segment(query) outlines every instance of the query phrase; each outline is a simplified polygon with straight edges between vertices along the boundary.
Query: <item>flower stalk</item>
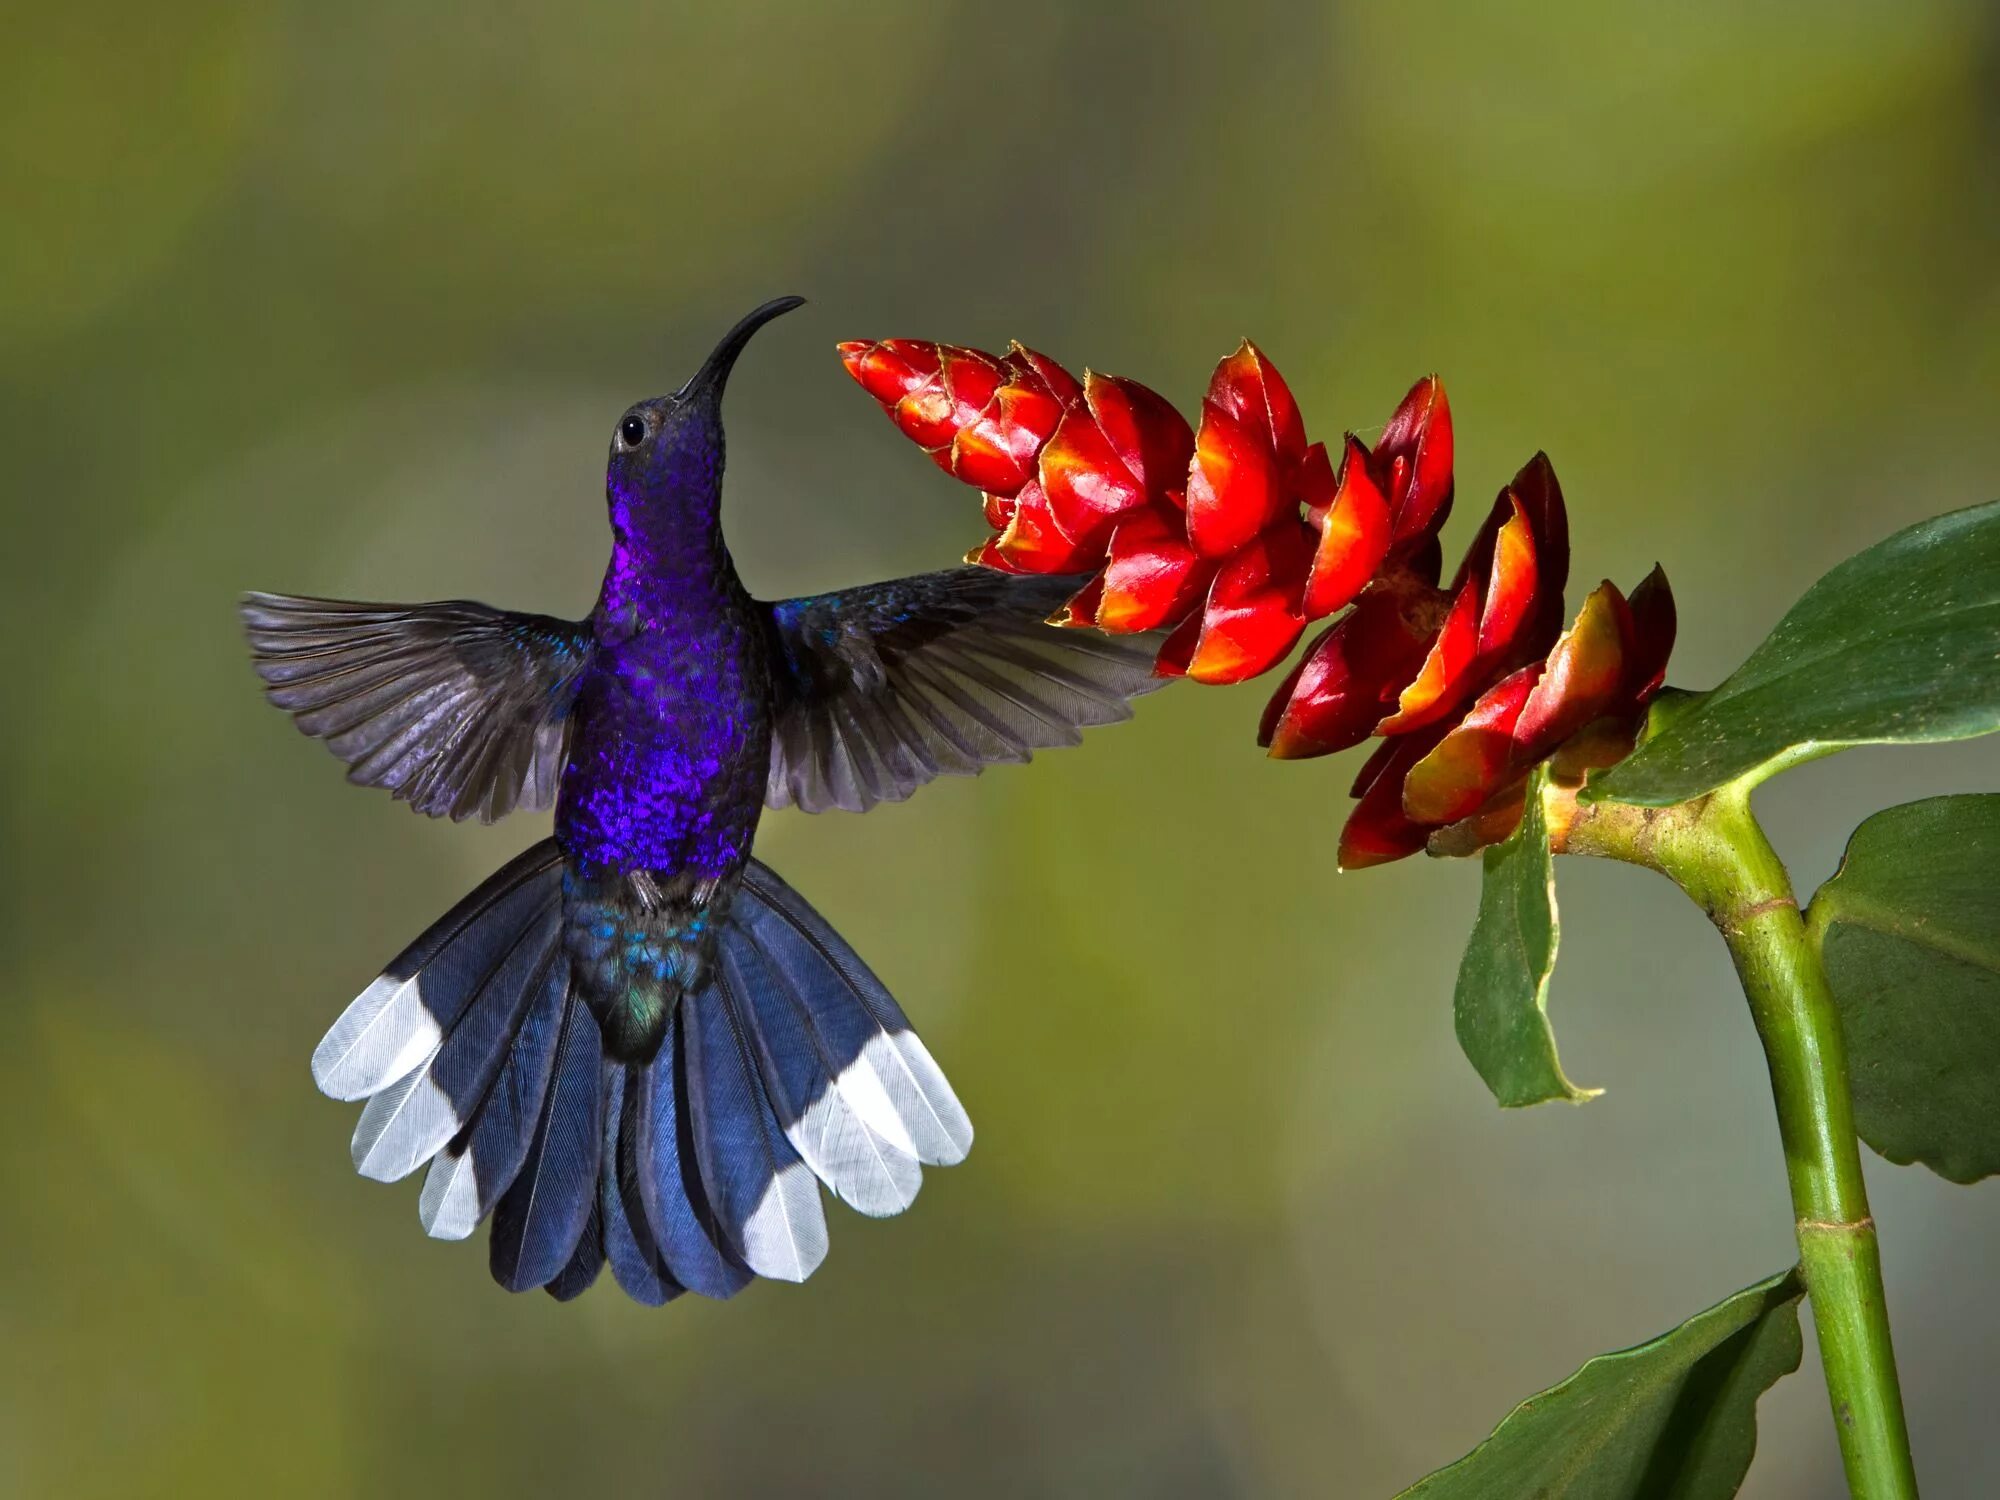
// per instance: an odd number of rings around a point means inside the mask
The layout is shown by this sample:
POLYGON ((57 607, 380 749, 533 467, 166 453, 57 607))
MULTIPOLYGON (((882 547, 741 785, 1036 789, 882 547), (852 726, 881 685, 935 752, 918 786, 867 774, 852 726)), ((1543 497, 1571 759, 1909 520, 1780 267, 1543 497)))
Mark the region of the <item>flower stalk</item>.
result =
POLYGON ((1859 1500, 1913 1500, 1917 1492, 1886 1308, 1875 1222, 1870 1213, 1853 1120, 1846 1059, 1839 1018, 1818 954, 1806 931, 1787 872, 1749 808, 1749 784, 1737 783, 1689 803, 1663 808, 1569 801, 1551 824, 1556 852, 1600 855, 1652 868, 1675 882, 1707 915, 1727 944, 1767 1058, 1793 1206, 1796 1233, 1833 1415, 1850 1492, 1859 1500))

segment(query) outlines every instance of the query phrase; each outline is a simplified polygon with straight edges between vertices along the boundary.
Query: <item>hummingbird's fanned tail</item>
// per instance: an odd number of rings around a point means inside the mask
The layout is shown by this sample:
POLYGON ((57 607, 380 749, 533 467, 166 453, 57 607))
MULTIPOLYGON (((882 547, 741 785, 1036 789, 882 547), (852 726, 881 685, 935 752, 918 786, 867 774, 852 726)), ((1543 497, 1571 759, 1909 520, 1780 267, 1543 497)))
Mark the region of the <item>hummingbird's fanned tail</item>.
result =
POLYGON ((727 1298, 756 1276, 803 1281, 828 1248, 819 1183, 867 1215, 895 1215, 915 1200, 924 1164, 954 1164, 970 1149, 972 1127, 946 1079, 885 988, 823 919, 777 875, 754 861, 716 907, 715 957, 695 988, 674 998, 660 1045, 643 1061, 609 1055, 596 1013, 573 982, 572 946, 563 932, 565 862, 551 839, 520 855, 434 925, 346 1010, 314 1054, 314 1077, 329 1095, 367 1101, 353 1145, 358 1170, 391 1181, 429 1162, 419 1216, 433 1237, 464 1238, 491 1213, 490 1270, 511 1291, 540 1285, 561 1299, 581 1293, 608 1263, 620 1287, 641 1303, 660 1304, 686 1291, 727 1298))

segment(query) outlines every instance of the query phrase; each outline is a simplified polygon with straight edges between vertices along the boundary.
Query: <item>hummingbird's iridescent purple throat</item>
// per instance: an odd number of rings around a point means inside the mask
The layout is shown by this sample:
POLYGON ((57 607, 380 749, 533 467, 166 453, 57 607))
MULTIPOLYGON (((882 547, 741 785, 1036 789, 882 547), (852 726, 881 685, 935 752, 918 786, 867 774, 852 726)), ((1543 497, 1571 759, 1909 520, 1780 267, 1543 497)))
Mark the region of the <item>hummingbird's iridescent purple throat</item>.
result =
POLYGON ((945 774, 972 774, 1130 715, 1129 699, 1153 688, 1154 640, 1065 631, 1043 623, 1080 582, 963 567, 774 604, 751 597, 722 539, 723 387, 755 330, 802 301, 783 297, 744 317, 677 393, 635 404, 616 423, 605 485, 614 546, 596 607, 581 621, 504 611, 464 600, 404 607, 252 593, 242 610, 267 696, 348 764, 351 781, 385 788, 426 815, 493 820, 516 808, 555 811, 554 835, 528 848, 423 934, 345 1010, 313 1055, 314 1079, 329 1096, 366 1102, 352 1144, 362 1174, 392 1181, 428 1164, 419 1217, 432 1236, 462 1239, 491 1213, 490 1268, 502 1286, 577 1296, 607 1263, 628 1295, 655 1305, 686 1291, 729 1297, 756 1276, 803 1280, 827 1250, 820 1183, 865 1214, 896 1214, 915 1198, 923 1165, 962 1160, 973 1132, 960 1102, 891 995, 822 917, 751 852, 764 807, 865 810, 945 774))

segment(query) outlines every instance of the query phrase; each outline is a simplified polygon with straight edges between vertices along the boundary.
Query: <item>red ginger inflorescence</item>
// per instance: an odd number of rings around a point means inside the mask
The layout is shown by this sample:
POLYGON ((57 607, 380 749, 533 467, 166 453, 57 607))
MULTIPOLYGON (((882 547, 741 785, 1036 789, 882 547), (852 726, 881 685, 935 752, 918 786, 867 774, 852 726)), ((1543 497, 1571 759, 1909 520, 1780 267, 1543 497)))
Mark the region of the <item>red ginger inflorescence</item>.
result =
POLYGON ((1157 671, 1215 684, 1241 682, 1279 665, 1312 621, 1335 616, 1283 682, 1265 712, 1259 741, 1277 758, 1315 757, 1381 738, 1352 789, 1359 801, 1340 839, 1343 868, 1380 863, 1419 851, 1464 854, 1505 838, 1519 823, 1528 776, 1544 759, 1571 778, 1628 753, 1665 670, 1676 627, 1671 591, 1657 568, 1628 598, 1607 581, 1591 594, 1567 632, 1562 625, 1569 556, 1566 510, 1551 464, 1538 453, 1500 494, 1446 588, 1439 535, 1453 500, 1452 419, 1440 380, 1429 375, 1411 389, 1372 448, 1348 434, 1336 465, 1323 443, 1310 442, 1289 386, 1249 341, 1217 366, 1194 428, 1160 395, 1130 380, 1087 372, 1082 379, 1017 342, 1004 355, 925 341, 893 339, 840 345, 849 372, 947 473, 982 490, 992 536, 967 559, 1008 572, 1088 575, 1053 623, 1119 634, 1162 632, 1157 671))

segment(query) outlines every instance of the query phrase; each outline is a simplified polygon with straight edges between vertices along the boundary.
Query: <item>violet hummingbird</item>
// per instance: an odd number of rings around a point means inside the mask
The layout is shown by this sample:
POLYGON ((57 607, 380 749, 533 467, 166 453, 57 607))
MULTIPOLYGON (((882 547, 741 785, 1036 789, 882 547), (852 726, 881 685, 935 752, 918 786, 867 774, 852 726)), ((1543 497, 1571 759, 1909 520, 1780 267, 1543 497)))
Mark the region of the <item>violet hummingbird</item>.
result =
POLYGON ((607 1263, 628 1295, 654 1305, 687 1291, 729 1297, 756 1276, 804 1280, 828 1246, 819 1184, 867 1215, 898 1214, 915 1199, 923 1166, 961 1161, 973 1129, 951 1086, 885 987, 809 904, 751 853, 764 808, 865 810, 934 780, 1076 741, 1084 727, 1129 717, 1129 699, 1156 687, 1153 640, 1060 630, 1044 622, 1081 582, 961 567, 777 604, 752 598, 739 580, 722 535, 723 387, 756 329, 802 301, 782 297, 745 316, 677 393, 635 404, 616 423, 605 481, 613 548, 596 607, 577 622, 459 601, 403 606, 249 594, 242 611, 267 696, 349 765, 351 781, 384 788, 425 814, 492 821, 517 808, 555 811, 554 832, 509 863, 421 936, 342 1013, 313 1055, 314 1080, 331 1097, 366 1101, 352 1147, 361 1174, 394 1181, 428 1164, 419 1217, 430 1235, 462 1239, 491 1213, 490 1270, 503 1287, 578 1295, 607 1263))

